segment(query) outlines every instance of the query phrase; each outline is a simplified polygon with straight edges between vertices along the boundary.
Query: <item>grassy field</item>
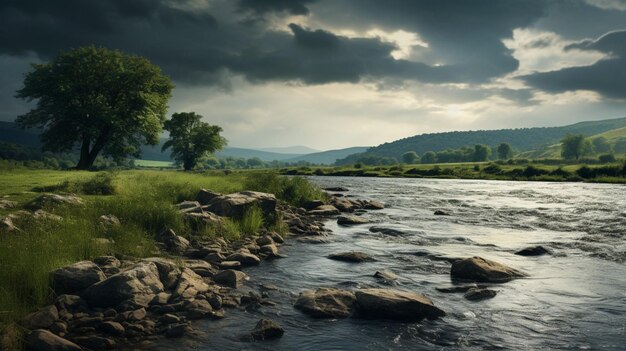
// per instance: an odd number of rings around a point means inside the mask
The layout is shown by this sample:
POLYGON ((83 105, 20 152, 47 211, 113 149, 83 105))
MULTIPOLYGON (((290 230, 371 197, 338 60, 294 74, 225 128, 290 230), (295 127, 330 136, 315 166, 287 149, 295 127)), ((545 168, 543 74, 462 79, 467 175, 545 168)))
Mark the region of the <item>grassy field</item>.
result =
POLYGON ((353 166, 331 167, 290 167, 281 169, 279 173, 289 175, 349 176, 380 177, 436 178, 508 180, 553 181, 576 181, 626 183, 626 166, 622 163, 599 165, 568 164, 562 165, 549 165, 538 163, 510 164, 503 162, 498 163, 492 162, 479 162, 477 163, 421 164, 411 165, 404 164, 391 166, 365 166, 357 167, 353 166))
POLYGON ((153 237, 163 228, 167 227, 184 236, 198 235, 221 236, 234 240, 258 230, 260 225, 283 227, 280 223, 269 223, 260 217, 260 212, 250 211, 249 215, 240 220, 230 221, 222 228, 191 229, 172 205, 183 200, 194 199, 199 189, 205 188, 224 193, 246 190, 266 191, 274 193, 281 199, 296 205, 311 199, 318 199, 323 196, 321 191, 301 178, 279 177, 272 173, 250 172, 232 173, 227 175, 222 172, 208 173, 189 173, 173 171, 139 170, 95 173, 91 172, 16 169, 0 171, 0 198, 16 202, 18 207, 0 210, 0 217, 23 210, 23 205, 43 192, 64 193, 76 193, 85 201, 84 205, 45 209, 51 213, 61 216, 62 220, 37 220, 28 216, 20 217, 14 221, 20 232, 0 232, 0 330, 16 327, 15 321, 34 308, 46 304, 54 297, 49 287, 49 272, 64 265, 106 254, 117 254, 141 257, 160 254, 154 244, 153 237), (122 224, 116 228, 108 228, 98 223, 98 217, 110 214, 117 216, 122 224))
POLYGON ((139 160, 134 160, 134 162, 137 167, 148 168, 173 168, 174 166, 173 162, 165 161, 143 160, 137 159, 139 160))

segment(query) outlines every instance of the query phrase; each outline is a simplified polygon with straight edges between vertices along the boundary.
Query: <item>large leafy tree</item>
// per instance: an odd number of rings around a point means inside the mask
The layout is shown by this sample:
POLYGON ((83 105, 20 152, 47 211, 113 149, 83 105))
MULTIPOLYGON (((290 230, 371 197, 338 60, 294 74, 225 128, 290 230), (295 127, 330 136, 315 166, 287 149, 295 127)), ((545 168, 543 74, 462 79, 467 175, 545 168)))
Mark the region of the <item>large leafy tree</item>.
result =
POLYGON ((587 152, 592 149, 591 142, 587 139, 581 134, 575 135, 567 134, 561 141, 561 154, 564 159, 573 159, 577 160, 581 157, 587 152))
POLYGON ((227 142, 220 134, 222 128, 201 121, 202 116, 193 112, 182 112, 180 113, 174 113, 171 118, 165 122, 165 128, 170 134, 170 139, 163 145, 162 150, 172 149, 172 157, 176 160, 182 163, 185 170, 189 170, 193 169, 200 159, 207 155, 223 148, 227 142))
POLYGON ((503 160, 507 160, 513 157, 513 150, 510 144, 508 143, 500 143, 497 148, 497 152, 499 159, 503 160))
POLYGON ((483 162, 488 160, 491 155, 491 149, 489 146, 485 145, 477 144, 474 148, 473 161, 478 162, 483 162))
POLYGON ((420 159, 418 154, 414 151, 408 151, 403 154, 402 157, 403 162, 407 164, 413 164, 418 163, 420 159))
POLYGON ((72 150, 78 147, 81 153, 76 169, 89 169, 99 154, 118 159, 131 155, 136 157, 140 156, 140 146, 144 144, 155 145, 158 141, 173 86, 169 78, 162 73, 159 67, 152 64, 145 58, 125 54, 119 51, 90 46, 75 49, 62 53, 48 63, 33 65, 33 70, 26 75, 23 88, 17 91, 17 97, 29 100, 36 100, 36 107, 16 120, 17 124, 24 128, 40 127, 43 131, 41 137, 44 149, 56 152, 72 150))

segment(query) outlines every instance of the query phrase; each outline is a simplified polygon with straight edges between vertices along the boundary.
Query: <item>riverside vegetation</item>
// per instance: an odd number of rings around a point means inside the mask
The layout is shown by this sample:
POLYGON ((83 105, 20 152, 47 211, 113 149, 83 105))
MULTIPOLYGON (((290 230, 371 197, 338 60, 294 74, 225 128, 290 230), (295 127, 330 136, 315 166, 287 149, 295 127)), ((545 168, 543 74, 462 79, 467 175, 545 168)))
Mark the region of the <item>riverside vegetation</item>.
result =
POLYGON ((19 348, 23 329, 18 322, 27 312, 52 302, 55 294, 50 284, 50 272, 65 265, 106 255, 115 255, 121 258, 159 256, 167 254, 154 243, 156 237, 165 227, 192 240, 213 240, 222 239, 232 243, 240 241, 264 231, 286 234, 287 228, 281 214, 267 218, 258 208, 252 208, 237 219, 224 218, 220 226, 192 227, 174 204, 196 198, 199 189, 206 188, 223 194, 249 190, 272 192, 286 206, 301 206, 308 201, 324 199, 322 191, 301 178, 287 178, 269 174, 256 173, 212 174, 186 173, 171 171, 131 171, 96 173, 83 171, 65 172, 58 171, 18 169, 0 172, 0 216, 2 223, 0 242, 0 325, 4 349, 19 348), (42 205, 42 210, 31 212, 33 200, 47 193, 74 193, 80 203, 63 206, 42 205), (117 225, 107 225, 111 220, 117 225))

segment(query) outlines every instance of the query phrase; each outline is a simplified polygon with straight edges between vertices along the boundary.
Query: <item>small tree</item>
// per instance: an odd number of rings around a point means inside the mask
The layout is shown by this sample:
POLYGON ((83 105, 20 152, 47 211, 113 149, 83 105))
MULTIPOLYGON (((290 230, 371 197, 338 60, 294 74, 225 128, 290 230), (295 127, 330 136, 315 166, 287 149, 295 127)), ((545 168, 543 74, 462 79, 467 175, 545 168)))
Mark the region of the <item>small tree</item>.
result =
POLYGON ((170 139, 162 146, 162 152, 171 147, 173 158, 182 163, 185 170, 189 170, 193 169, 199 160, 206 155, 221 149, 226 145, 226 140, 220 134, 222 128, 218 126, 214 126, 201 121, 202 116, 192 112, 173 113, 171 120, 167 120, 164 125, 166 130, 170 132, 170 139))
POLYGON ((403 162, 407 164, 413 164, 418 163, 420 159, 418 155, 415 151, 408 151, 402 155, 403 162))
POLYGON ((592 139, 592 141, 591 142, 596 153, 600 154, 607 153, 611 153, 613 150, 612 146, 605 137, 599 137, 592 139))
POLYGON ((475 162, 483 162, 488 160, 491 154, 491 149, 489 146, 483 145, 477 144, 479 145, 475 145, 474 149, 473 160, 475 162))
POLYGON ((507 160, 512 158, 513 156, 513 150, 510 144, 506 143, 501 143, 497 148, 497 152, 499 159, 503 160, 507 160))
POLYGON ((585 153, 585 149, 589 147, 590 145, 589 141, 581 134, 575 135, 567 134, 561 141, 561 154, 564 159, 573 159, 577 160, 585 153))
POLYGON ((254 157, 253 158, 249 158, 246 162, 248 167, 252 168, 261 167, 265 164, 264 163, 259 157, 254 157))
POLYGON ((432 151, 425 152, 421 159, 421 163, 424 164, 431 164, 436 162, 437 157, 436 153, 432 151))
POLYGON ((91 46, 71 50, 61 54, 48 63, 33 65, 33 70, 26 75, 23 88, 17 91, 17 97, 28 100, 37 100, 36 108, 16 119, 17 124, 23 128, 42 127, 41 137, 43 149, 55 152, 70 151, 79 146, 80 156, 76 169, 90 169, 99 154, 119 159, 130 155, 139 157, 141 144, 157 145, 173 85, 168 77, 162 74, 160 69, 144 58, 124 54, 119 51, 91 46))

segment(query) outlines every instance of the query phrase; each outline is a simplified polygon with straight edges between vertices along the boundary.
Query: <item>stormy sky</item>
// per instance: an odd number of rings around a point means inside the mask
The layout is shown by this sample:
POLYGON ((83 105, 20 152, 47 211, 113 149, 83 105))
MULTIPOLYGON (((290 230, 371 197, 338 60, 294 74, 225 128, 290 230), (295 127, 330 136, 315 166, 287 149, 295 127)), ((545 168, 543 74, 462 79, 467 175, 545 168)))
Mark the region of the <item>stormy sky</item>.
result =
POLYGON ((204 115, 206 121, 222 126, 231 146, 258 147, 305 145, 322 150, 353 146, 370 146, 425 132, 563 125, 579 121, 626 116, 626 0, 448 0, 1 0, 0 11, 0 120, 10 121, 30 107, 13 97, 31 63, 47 61, 62 50, 93 44, 147 57, 173 79, 176 85, 169 112, 194 111, 204 115))

